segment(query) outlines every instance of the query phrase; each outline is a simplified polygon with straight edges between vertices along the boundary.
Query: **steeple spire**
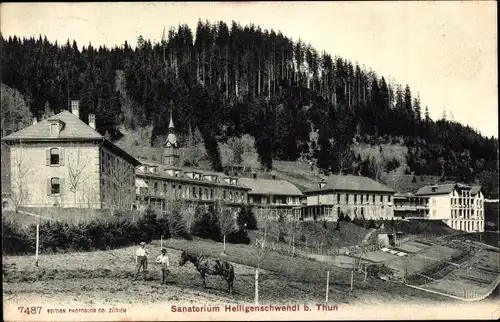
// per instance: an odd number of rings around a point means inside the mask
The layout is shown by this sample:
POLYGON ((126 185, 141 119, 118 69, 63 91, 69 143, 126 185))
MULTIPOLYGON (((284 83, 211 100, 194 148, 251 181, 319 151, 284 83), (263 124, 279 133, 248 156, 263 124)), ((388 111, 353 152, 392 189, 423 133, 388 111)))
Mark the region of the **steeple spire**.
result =
POLYGON ((170 110, 170 118, 169 127, 167 128, 172 129, 173 129, 175 128, 173 123, 172 110, 170 110))

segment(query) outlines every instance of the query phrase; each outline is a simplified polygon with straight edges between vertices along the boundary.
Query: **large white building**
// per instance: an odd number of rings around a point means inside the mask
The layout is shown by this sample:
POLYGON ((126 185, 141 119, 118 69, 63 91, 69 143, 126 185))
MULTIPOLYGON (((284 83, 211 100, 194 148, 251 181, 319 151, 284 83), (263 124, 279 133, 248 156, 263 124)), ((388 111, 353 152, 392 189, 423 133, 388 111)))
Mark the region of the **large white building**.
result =
POLYGON ((441 220, 454 229, 469 232, 484 231, 484 197, 479 186, 473 186, 456 183, 439 185, 425 186, 417 191, 416 196, 429 197, 429 214, 428 219, 441 220))
POLYGON ((391 219, 394 217, 393 196, 395 191, 389 187, 376 181, 366 177, 350 175, 331 175, 326 180, 319 182, 317 188, 305 191, 304 193, 307 197, 307 206, 303 207, 302 214, 303 220, 316 220, 320 219, 330 221, 337 221, 340 213, 347 215, 352 219, 356 217, 371 219, 391 219))

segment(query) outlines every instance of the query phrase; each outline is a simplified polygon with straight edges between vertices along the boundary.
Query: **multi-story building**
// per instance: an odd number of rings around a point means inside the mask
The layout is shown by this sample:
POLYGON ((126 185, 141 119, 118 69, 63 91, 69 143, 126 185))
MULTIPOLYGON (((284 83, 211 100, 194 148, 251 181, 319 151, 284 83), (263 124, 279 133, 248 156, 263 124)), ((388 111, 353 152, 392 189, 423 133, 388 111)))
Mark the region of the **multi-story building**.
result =
POLYGON ((393 198, 394 208, 394 215, 395 219, 427 219, 429 215, 429 197, 425 196, 417 196, 410 192, 406 193, 395 193, 393 198))
POLYGON ((218 172, 209 171, 179 166, 178 143, 172 118, 169 124, 169 132, 165 144, 165 150, 163 156, 163 162, 159 162, 147 160, 140 160, 141 164, 136 170, 136 196, 138 207, 144 207, 149 205, 162 211, 167 210, 171 200, 179 199, 192 202, 192 205, 198 204, 207 205, 217 200, 223 201, 230 207, 239 207, 247 202, 247 194, 250 189, 242 184, 237 177, 218 172))
POLYGON ((49 118, 38 122, 35 118, 32 125, 7 136, 1 140, 10 147, 10 162, 11 200, 18 207, 43 207, 112 208, 130 208, 135 200, 134 185, 135 166, 140 165, 137 160, 105 138, 95 130, 95 115, 89 114, 89 125, 80 120, 78 101, 71 101, 72 113, 65 110, 49 118))
POLYGON ((351 219, 355 217, 363 217, 367 219, 391 219, 394 215, 393 204, 392 204, 395 191, 387 186, 366 177, 349 175, 333 175, 318 183, 318 187, 304 192, 307 197, 307 206, 303 207, 302 216, 303 220, 316 220, 320 219, 330 221, 337 221, 339 214, 348 215, 351 219))
POLYGON ((299 219, 300 217, 302 204, 305 203, 304 194, 298 188, 288 181, 280 180, 273 177, 273 179, 267 179, 259 178, 254 174, 254 178, 240 178, 241 183, 251 189, 248 193, 248 202, 253 208, 256 215, 260 217, 266 216, 276 219, 280 214, 289 219, 299 219))
POLYGON ((429 198, 429 219, 441 220, 451 227, 458 230, 470 232, 477 231, 484 232, 484 197, 479 186, 473 186, 456 183, 451 184, 435 185, 425 186, 419 189, 416 194, 418 196, 424 196, 429 198))

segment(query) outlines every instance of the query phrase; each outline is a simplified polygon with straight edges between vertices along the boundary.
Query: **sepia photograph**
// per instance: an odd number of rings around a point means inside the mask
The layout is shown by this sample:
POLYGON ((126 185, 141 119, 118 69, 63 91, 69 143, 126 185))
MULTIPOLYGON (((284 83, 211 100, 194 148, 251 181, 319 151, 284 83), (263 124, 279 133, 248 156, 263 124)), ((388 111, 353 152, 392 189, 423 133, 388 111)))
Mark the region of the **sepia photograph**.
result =
POLYGON ((2 255, 3 316, 5 321, 78 321, 371 320, 500 319, 499 187, 497 1, 440 1, 206 2, 0 3, 2 255))

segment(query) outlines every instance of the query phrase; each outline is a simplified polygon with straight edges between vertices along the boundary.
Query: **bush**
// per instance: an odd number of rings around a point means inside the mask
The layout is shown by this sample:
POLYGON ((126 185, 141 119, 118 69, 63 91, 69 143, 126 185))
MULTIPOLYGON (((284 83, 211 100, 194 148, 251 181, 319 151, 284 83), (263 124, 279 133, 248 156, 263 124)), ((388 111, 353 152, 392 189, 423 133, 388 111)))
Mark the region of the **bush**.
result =
MULTIPOLYGON (((40 224, 39 249, 40 253, 51 253, 63 250, 86 251, 97 249, 103 250, 131 245, 143 240, 148 242, 162 235, 165 239, 170 237, 169 220, 164 216, 158 217, 154 211, 149 209, 135 222, 129 218, 133 217, 124 215, 104 220, 96 219, 74 223, 66 223, 55 221, 45 221, 40 224)), ((31 225, 25 228, 12 221, 3 219, 3 254, 7 255, 22 254, 31 254, 35 253, 36 237, 36 225, 31 225)), ((186 233, 183 237, 189 238, 186 233)))
POLYGON ((246 228, 250 230, 257 230, 258 228, 257 221, 254 213, 251 207, 247 205, 243 205, 238 214, 237 221, 239 226, 244 227, 245 222, 247 224, 246 228))
POLYGON ((221 241, 221 232, 218 220, 215 214, 209 212, 205 212, 193 225, 193 231, 194 235, 198 237, 207 239, 211 239, 215 241, 221 241))
POLYGON ((230 243, 237 244, 248 244, 250 243, 250 239, 246 230, 241 227, 237 231, 230 234, 226 237, 226 241, 230 243))

